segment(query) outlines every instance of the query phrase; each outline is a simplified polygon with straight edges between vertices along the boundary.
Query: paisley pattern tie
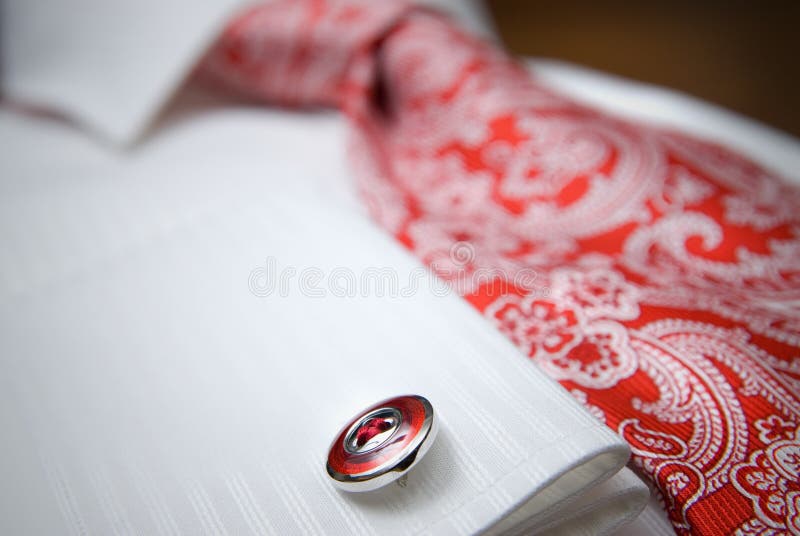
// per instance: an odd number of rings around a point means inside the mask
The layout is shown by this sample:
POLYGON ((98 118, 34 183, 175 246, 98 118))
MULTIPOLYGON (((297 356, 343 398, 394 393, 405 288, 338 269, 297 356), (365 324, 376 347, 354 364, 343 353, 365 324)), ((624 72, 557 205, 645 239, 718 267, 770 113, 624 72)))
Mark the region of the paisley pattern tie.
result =
POLYGON ((583 106, 545 88, 497 47, 468 35, 441 15, 392 1, 276 0, 245 12, 231 24, 200 66, 204 77, 242 94, 287 106, 337 106, 352 124, 351 154, 360 190, 375 220, 443 278, 537 364, 632 445, 632 464, 659 492, 678 533, 800 534, 800 193, 762 167, 725 148, 678 133, 626 122, 583 106))

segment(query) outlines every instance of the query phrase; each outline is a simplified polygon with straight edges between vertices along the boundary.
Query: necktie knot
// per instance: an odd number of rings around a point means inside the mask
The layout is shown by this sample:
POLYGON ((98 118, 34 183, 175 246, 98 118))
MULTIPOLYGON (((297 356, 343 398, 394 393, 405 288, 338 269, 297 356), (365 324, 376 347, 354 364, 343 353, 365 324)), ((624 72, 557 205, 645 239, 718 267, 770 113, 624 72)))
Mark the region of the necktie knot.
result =
POLYGON ((382 2, 379 8, 368 0, 356 1, 278 0, 256 6, 233 21, 209 53, 202 66, 203 74, 214 81, 248 96, 284 105, 301 106, 341 106, 347 92, 366 88, 372 84, 369 61, 361 58, 372 53, 378 43, 409 9, 405 1, 382 2))

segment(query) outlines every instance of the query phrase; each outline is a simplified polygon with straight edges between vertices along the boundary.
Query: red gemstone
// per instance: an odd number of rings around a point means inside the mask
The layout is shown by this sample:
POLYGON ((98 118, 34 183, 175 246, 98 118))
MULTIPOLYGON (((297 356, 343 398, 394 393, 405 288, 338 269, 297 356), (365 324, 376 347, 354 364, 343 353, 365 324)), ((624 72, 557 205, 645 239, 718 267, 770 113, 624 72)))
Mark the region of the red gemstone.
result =
POLYGON ((389 419, 376 417, 368 420, 356 433, 356 446, 361 447, 367 443, 377 435, 388 430, 392 427, 392 421, 389 419))

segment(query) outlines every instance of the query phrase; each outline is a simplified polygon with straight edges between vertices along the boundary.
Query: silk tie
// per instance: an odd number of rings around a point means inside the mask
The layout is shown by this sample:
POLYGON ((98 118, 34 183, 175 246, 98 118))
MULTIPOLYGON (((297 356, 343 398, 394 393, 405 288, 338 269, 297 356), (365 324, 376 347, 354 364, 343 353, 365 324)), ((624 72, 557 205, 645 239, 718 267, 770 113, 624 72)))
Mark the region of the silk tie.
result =
POLYGON ((375 220, 449 283, 529 357, 631 445, 633 467, 656 488, 678 533, 800 534, 800 194, 765 169, 730 150, 674 132, 626 122, 588 108, 545 88, 498 48, 465 33, 441 15, 392 1, 273 0, 251 9, 231 23, 200 67, 206 79, 253 98, 290 107, 336 106, 352 125, 350 151, 360 191, 375 220))

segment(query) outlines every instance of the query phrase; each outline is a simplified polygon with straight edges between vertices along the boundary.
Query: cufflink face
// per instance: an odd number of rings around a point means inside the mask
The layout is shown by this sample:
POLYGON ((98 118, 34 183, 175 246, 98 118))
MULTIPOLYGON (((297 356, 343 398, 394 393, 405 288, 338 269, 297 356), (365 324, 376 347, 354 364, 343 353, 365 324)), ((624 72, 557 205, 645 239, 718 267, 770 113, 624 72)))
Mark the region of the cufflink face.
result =
POLYGON ((361 412, 342 429, 330 448, 327 461, 327 472, 336 486, 346 491, 370 491, 389 484, 406 474, 424 455, 433 443, 438 429, 432 406, 426 398, 415 395, 407 395, 384 400, 361 412))

